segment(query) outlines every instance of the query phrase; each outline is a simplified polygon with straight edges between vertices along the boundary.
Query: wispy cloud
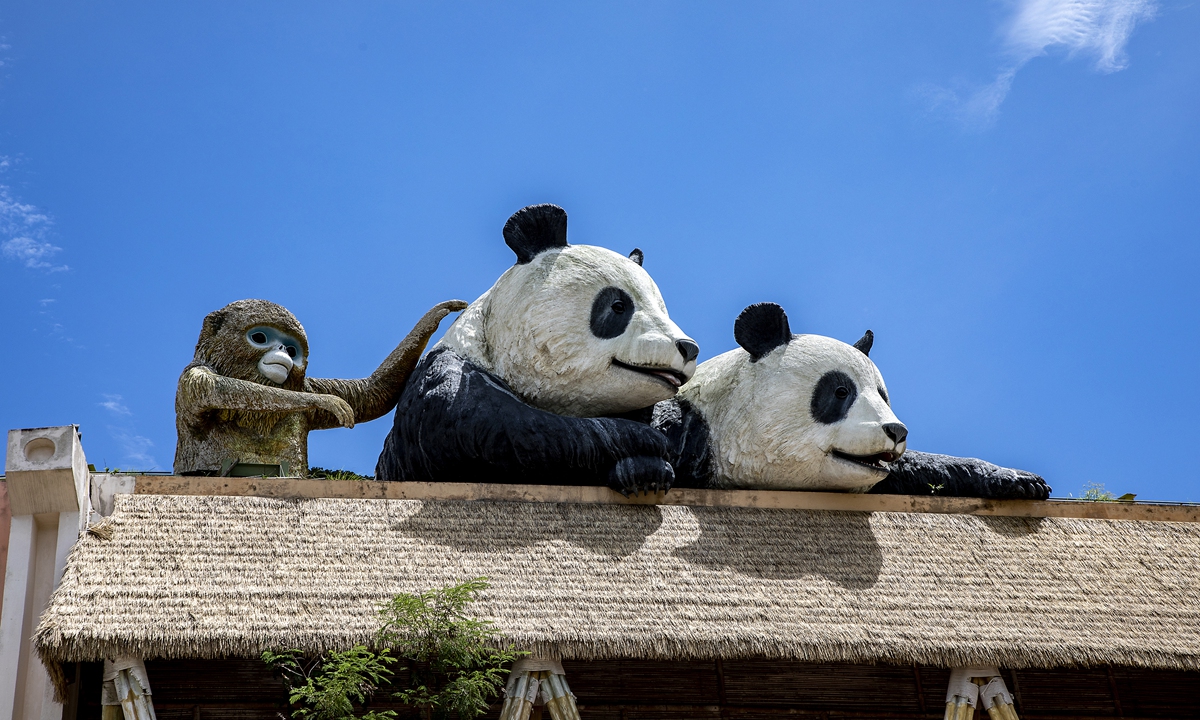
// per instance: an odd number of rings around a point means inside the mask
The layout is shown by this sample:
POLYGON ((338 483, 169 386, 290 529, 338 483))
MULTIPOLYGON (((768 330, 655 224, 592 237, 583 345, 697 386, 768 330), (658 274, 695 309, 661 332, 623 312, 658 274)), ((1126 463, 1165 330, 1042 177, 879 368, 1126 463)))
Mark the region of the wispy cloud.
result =
POLYGON ((133 422, 132 413, 119 394, 102 394, 103 401, 97 404, 108 411, 117 424, 106 426, 111 439, 120 447, 122 454, 121 464, 127 469, 134 468, 140 470, 157 470, 159 466, 151 451, 155 444, 151 440, 138 434, 133 422))
POLYGON ((131 413, 127 406, 123 405, 123 396, 115 394, 103 394, 105 401, 98 404, 114 415, 119 416, 129 416, 131 413))
POLYGON ((1128 63, 1124 48, 1137 23, 1153 18, 1157 10, 1156 0, 1017 0, 1013 5, 1013 11, 1002 28, 1004 55, 1005 59, 992 82, 982 87, 956 90, 939 86, 926 86, 922 91, 933 110, 944 113, 971 127, 986 128, 994 121, 1018 71, 1030 61, 1053 50, 1064 50, 1068 57, 1091 56, 1096 71, 1110 73, 1124 69, 1128 63))
MULTIPOLYGON (((48 237, 53 223, 49 216, 33 205, 21 202, 13 197, 10 186, 0 184, 0 236, 3 240, 0 244, 0 252, 5 258, 22 263, 28 268, 50 272, 66 271, 70 268, 66 264, 56 265, 51 259, 63 250, 49 241, 48 237)), ((11 166, 8 158, 0 156, 0 172, 11 166)))
POLYGON ((122 461, 127 465, 126 469, 133 469, 147 471, 157 470, 159 466, 150 451, 154 446, 153 442, 147 438, 136 434, 126 429, 112 426, 108 426, 108 431, 113 440, 117 442, 122 451, 122 461))
POLYGON ((40 241, 27 236, 19 236, 0 243, 0 249, 5 257, 22 263, 28 268, 46 270, 50 272, 66 271, 70 268, 65 265, 56 265, 49 261, 51 257, 61 251, 61 248, 45 241, 40 241))

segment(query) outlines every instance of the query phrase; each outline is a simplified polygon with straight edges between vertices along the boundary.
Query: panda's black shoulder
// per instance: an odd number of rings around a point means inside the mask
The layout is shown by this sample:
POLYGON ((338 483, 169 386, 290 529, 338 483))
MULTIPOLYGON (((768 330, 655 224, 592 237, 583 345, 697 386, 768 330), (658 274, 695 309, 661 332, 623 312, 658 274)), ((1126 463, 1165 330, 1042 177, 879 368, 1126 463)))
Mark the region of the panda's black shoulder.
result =
POLYGON ((476 394, 480 392, 502 394, 513 398, 517 397, 502 379, 485 370, 470 359, 461 355, 452 348, 442 345, 434 348, 420 361, 412 373, 403 393, 413 400, 443 399, 448 401, 451 395, 459 396, 476 394))
POLYGON ((676 398, 658 403, 654 407, 650 424, 667 436, 672 455, 671 462, 675 471, 675 481, 672 487, 691 488, 711 488, 710 457, 710 431, 708 422, 701 411, 685 399, 676 398))

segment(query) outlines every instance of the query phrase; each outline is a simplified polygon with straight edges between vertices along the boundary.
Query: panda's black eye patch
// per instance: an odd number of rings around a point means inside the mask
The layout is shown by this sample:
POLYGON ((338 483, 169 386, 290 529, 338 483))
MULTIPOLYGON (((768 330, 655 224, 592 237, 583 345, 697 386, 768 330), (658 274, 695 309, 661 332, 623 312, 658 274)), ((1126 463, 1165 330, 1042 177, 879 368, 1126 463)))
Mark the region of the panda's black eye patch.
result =
POLYGON ((635 309, 633 299, 623 290, 612 285, 601 290, 594 299, 591 311, 590 326, 592 333, 597 337, 603 339, 609 339, 617 337, 625 331, 629 324, 635 309))
POLYGON ((839 371, 829 371, 822 376, 815 385, 810 405, 810 411, 814 420, 823 424, 832 424, 845 418, 857 398, 858 389, 853 379, 839 371))
POLYGON ((265 344, 267 340, 265 333, 261 332, 256 332, 251 335, 251 340, 256 343, 265 344))

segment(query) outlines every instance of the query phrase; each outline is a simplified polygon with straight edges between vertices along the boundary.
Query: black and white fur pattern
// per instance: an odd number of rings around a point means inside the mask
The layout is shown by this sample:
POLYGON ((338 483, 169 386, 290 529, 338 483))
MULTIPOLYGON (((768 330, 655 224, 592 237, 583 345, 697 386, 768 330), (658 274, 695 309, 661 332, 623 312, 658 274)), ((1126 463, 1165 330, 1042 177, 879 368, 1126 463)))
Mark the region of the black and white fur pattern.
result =
POLYGON ((974 459, 907 451, 907 429, 893 413, 883 377, 868 356, 874 338, 869 330, 854 346, 823 336, 792 334, 782 307, 765 303, 747 307, 735 322, 735 338, 742 347, 704 362, 676 399, 656 406, 653 423, 669 435, 675 455, 676 487, 792 489, 1007 498, 1045 499, 1051 490, 1039 476, 974 459))
POLYGON ((674 481, 666 438, 647 424, 615 416, 648 411, 655 403, 672 398, 695 371, 698 348, 670 319, 657 286, 641 266, 642 253, 636 249, 629 258, 600 247, 566 244, 566 212, 550 204, 521 209, 506 223, 503 236, 519 260, 487 292, 468 307, 416 369, 397 406, 395 423, 377 463, 377 476, 384 480, 459 481, 593 485, 606 484, 624 492, 665 490, 674 481))

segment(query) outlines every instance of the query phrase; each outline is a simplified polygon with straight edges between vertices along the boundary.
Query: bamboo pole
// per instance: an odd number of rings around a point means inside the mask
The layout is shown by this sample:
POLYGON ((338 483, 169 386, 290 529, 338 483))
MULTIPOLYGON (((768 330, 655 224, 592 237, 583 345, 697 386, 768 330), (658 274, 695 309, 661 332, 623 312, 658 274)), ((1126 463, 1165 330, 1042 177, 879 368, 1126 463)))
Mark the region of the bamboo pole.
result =
POLYGON ((140 659, 129 657, 121 657, 105 661, 101 691, 102 720, 157 720, 153 704, 149 683, 144 664, 140 659))
POLYGON ((156 720, 152 702, 149 695, 138 679, 136 674, 127 669, 120 669, 113 680, 114 685, 125 720, 156 720))
POLYGON ((552 672, 546 672, 547 678, 542 685, 543 701, 553 720, 581 720, 576 704, 574 695, 571 693, 564 675, 552 672))
POLYGON ((530 720, 531 713, 539 688, 539 681, 535 673, 523 671, 514 671, 510 676, 505 691, 505 700, 501 709, 500 720, 530 720))
POLYGON ((1012 695, 1008 690, 1002 676, 996 675, 983 682, 978 679, 974 680, 977 684, 981 684, 980 699, 988 713, 990 720, 1019 720, 1014 705, 1012 695))
POLYGON ((945 720, 973 720, 979 696, 979 686, 972 680, 984 672, 992 673, 988 671, 982 671, 977 668, 956 668, 952 671, 947 689, 946 702, 945 720))

